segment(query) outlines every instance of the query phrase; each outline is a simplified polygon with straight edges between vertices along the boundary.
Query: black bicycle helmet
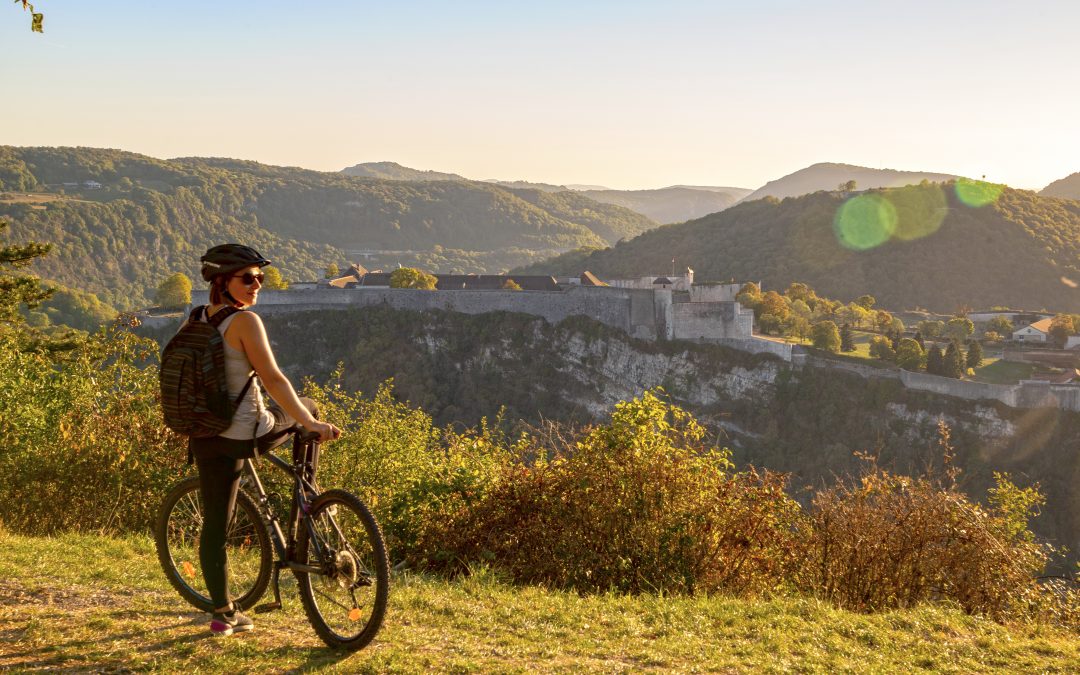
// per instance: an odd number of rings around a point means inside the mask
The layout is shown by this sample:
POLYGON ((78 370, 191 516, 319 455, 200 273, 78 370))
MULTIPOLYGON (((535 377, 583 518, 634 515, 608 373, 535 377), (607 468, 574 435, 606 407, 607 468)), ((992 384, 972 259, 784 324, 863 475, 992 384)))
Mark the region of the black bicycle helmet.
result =
POLYGON ((265 258, 253 248, 243 245, 230 243, 212 247, 199 259, 202 263, 201 275, 204 280, 209 282, 219 275, 230 274, 239 270, 254 266, 264 267, 271 264, 270 260, 265 258))

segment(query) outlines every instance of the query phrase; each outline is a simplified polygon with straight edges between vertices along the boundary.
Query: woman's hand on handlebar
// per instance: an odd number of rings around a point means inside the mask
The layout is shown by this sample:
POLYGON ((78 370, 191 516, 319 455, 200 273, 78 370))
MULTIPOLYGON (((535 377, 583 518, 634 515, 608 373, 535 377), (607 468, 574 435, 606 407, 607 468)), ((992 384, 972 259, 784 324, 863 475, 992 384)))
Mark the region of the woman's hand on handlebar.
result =
POLYGON ((333 424, 317 421, 304 428, 311 432, 317 432, 319 435, 319 442, 325 442, 335 440, 340 437, 341 430, 333 424))

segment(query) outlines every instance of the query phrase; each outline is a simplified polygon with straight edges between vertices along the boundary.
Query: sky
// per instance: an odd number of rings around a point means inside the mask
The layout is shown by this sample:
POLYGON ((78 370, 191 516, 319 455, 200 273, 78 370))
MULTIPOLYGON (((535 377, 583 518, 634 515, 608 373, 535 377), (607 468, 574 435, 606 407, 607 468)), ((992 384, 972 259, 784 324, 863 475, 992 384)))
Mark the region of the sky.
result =
POLYGON ((754 188, 817 162, 840 162, 870 167, 957 174, 1037 190, 1080 169, 1080 40, 1075 38, 1080 2, 847 2, 638 0, 397 2, 202 1, 36 0, 36 9, 45 14, 44 34, 31 34, 29 14, 9 2, 0 4, 0 94, 3 122, 0 145, 112 147, 159 158, 215 155, 332 172, 361 162, 394 161, 409 167, 457 173, 465 177, 644 189, 679 184, 754 188))

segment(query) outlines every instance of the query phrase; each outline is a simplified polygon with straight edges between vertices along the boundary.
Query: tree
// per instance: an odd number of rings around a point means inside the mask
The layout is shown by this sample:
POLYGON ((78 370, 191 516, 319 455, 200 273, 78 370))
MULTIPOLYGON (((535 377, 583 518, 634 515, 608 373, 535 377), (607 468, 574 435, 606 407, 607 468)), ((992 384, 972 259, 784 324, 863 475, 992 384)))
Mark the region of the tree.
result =
POLYGON ((840 330, 840 337, 841 343, 840 350, 843 352, 852 352, 856 350, 850 325, 845 323, 840 330))
POLYGON ((892 348, 890 339, 884 336, 875 336, 870 340, 869 353, 870 357, 892 362, 896 357, 896 353, 892 348))
POLYGON ((326 267, 324 278, 329 279, 333 279, 338 277, 340 273, 339 267, 336 263, 332 262, 326 267))
POLYGON ((838 190, 842 192, 852 192, 856 191, 857 187, 857 180, 852 179, 838 185, 838 190))
POLYGON ((937 320, 926 320, 918 322, 917 326, 918 330, 926 337, 931 339, 940 337, 944 334, 945 328, 944 322, 937 320))
POLYGON ((942 375, 956 379, 961 379, 965 370, 965 363, 959 347, 957 341, 951 341, 945 351, 942 369, 942 375))
POLYGON ((785 298, 775 291, 769 291, 762 296, 758 309, 761 315, 770 314, 776 317, 779 321, 783 322, 791 311, 785 298))
POLYGON ((954 317, 947 322, 946 327, 946 335, 952 340, 956 342, 963 342, 974 333, 974 325, 971 320, 964 317, 954 317))
POLYGON ((920 331, 916 331, 913 339, 918 343, 921 349, 926 350, 926 348, 922 333, 920 331))
POLYGON ((178 271, 162 281, 156 291, 155 298, 158 305, 164 308, 178 308, 191 304, 192 281, 184 274, 178 271))
POLYGON ((390 280, 390 287, 395 288, 429 290, 436 290, 437 278, 433 275, 427 273, 415 268, 406 267, 402 267, 391 273, 390 280))
POLYGON ((885 334, 891 330, 893 320, 893 316, 887 310, 876 310, 874 318, 874 322, 875 326, 881 333, 885 334))
POLYGON ((841 338, 840 333, 835 323, 830 320, 825 320, 813 325, 811 332, 813 344, 816 348, 835 353, 841 348, 841 338))
POLYGON ((289 284, 282 276, 280 272, 276 267, 271 266, 267 266, 263 268, 265 276, 262 287, 268 290, 288 290, 289 284))
POLYGON ((755 311, 755 316, 757 313, 756 309, 761 300, 761 291, 759 286, 753 282, 746 282, 740 289, 736 296, 736 300, 744 307, 755 311))
POLYGON ((987 331, 993 331, 1001 335, 1011 335, 1014 329, 1012 322, 1005 315, 997 315, 991 319, 987 324, 987 331))
MULTIPOLYGON (((35 259, 46 255, 51 249, 51 245, 30 242, 22 245, 10 245, 0 247, 0 328, 5 324, 22 324, 25 320, 19 310, 22 304, 32 310, 53 294, 51 289, 43 287, 36 276, 11 274, 8 269, 17 269, 26 267, 35 259)), ((9 226, 6 222, 0 221, 0 233, 9 226)))
POLYGON ((508 278, 503 285, 503 290, 521 291, 523 288, 512 279, 508 278))
POLYGON ((943 375, 944 369, 944 358, 943 353, 939 345, 934 343, 927 354, 926 365, 926 372, 935 375, 943 375))
POLYGON ((862 295, 855 299, 854 303, 862 307, 867 310, 869 310, 873 307, 876 302, 876 300, 873 296, 869 295, 862 295))
POLYGON ((922 369, 925 361, 925 355, 923 350, 915 340, 910 338, 904 338, 900 342, 896 352, 896 363, 903 369, 910 371, 917 371, 922 369))
POLYGON ((978 368, 982 363, 984 357, 982 347, 978 341, 971 341, 968 345, 968 349, 966 357, 966 364, 967 368, 978 368))
POLYGON ((1049 334, 1054 343, 1060 347, 1064 346, 1069 336, 1076 333, 1076 327, 1072 316, 1067 314, 1058 314, 1052 320, 1049 329, 1049 334))
POLYGON ((810 337, 811 333, 811 322, 806 318, 797 314, 793 313, 787 317, 783 323, 783 330, 784 334, 790 337, 802 339, 810 337))
POLYGON ((806 284, 797 282, 792 282, 786 290, 784 294, 793 301, 797 300, 801 300, 809 304, 817 298, 815 291, 806 284))

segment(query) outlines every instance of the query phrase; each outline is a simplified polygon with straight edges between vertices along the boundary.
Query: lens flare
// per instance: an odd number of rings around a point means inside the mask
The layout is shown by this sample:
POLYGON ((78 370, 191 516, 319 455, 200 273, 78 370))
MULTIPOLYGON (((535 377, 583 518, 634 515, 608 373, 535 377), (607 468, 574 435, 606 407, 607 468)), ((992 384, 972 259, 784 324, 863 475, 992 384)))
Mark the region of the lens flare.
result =
POLYGON ((888 191, 887 197, 897 211, 897 227, 894 235, 898 240, 911 241, 934 234, 941 226, 948 212, 948 208, 945 193, 941 186, 936 184, 912 185, 888 191))
POLYGON ((837 212, 834 222, 834 232, 840 244, 847 248, 855 250, 867 250, 881 245, 889 240, 896 231, 898 217, 896 208, 885 198, 876 194, 863 194, 855 197, 845 202, 837 212))
POLYGON ((1005 186, 963 178, 959 178, 955 184, 955 191, 958 199, 966 205, 975 208, 985 206, 996 201, 1003 191, 1005 186))
POLYGON ((1061 276, 1060 279, 1063 284, 1070 288, 1077 288, 1080 284, 1076 281, 1070 278, 1065 276, 1061 276))

